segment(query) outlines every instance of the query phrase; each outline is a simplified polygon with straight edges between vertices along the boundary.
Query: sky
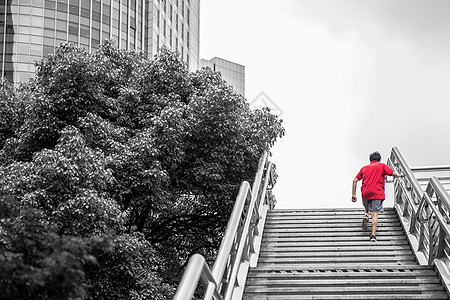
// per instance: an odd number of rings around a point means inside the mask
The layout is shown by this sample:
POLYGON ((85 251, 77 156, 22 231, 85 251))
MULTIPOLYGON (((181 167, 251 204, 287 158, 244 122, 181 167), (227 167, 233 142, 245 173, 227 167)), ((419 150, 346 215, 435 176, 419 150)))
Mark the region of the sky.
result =
MULTIPOLYGON (((387 161, 393 147, 397 147, 410 166, 450 165, 450 0, 219 0, 202 0, 200 11, 200 58, 210 59, 216 56, 245 66, 246 98, 250 103, 263 91, 280 110, 286 133, 272 149, 271 161, 275 163, 279 177, 274 191, 277 201, 276 208, 362 208, 359 190, 357 203, 351 203, 351 183, 361 167, 369 163, 369 154, 376 150, 382 154, 382 163, 387 161)), ((386 206, 392 206, 392 183, 386 185, 386 206)))

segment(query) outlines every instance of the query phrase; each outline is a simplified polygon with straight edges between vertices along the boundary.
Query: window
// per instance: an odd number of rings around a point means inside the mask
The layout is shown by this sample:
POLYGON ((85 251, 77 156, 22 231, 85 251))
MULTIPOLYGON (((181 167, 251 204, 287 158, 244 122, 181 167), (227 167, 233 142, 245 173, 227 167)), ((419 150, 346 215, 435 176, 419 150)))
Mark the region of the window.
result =
POLYGON ((44 37, 52 38, 52 41, 54 36, 55 38, 55 33, 54 29, 44 29, 44 37))
POLYGON ((69 25, 69 34, 79 35, 78 34, 78 24, 70 22, 69 25))
POLYGON ((187 47, 189 48, 190 47, 189 45, 190 39, 189 38, 190 36, 188 31, 187 34, 187 47))
POLYGON ((100 15, 101 9, 101 5, 99 1, 95 0, 93 0, 92 7, 92 11, 98 13, 98 15, 100 15))
POLYGON ((64 20, 59 20, 59 18, 56 22, 56 27, 57 31, 65 31, 67 30, 66 26, 67 28, 67 22, 64 20))
POLYGON ((89 37, 90 35, 90 33, 89 26, 83 25, 84 24, 80 25, 80 35, 83 37, 89 37))
POLYGON ((32 16, 33 15, 42 17, 44 13, 43 14, 43 9, 41 8, 37 8, 33 7, 30 12, 32 16))
POLYGON ((55 27, 55 20, 53 18, 49 18, 45 17, 44 20, 44 28, 47 29, 54 29, 55 27))
POLYGON ((43 42, 45 48, 45 45, 50 46, 53 48, 54 42, 54 38, 46 37, 44 37, 43 42))
POLYGON ((81 1, 81 16, 86 18, 90 19, 90 2, 88 1, 81 1))
POLYGON ((49 10, 54 10, 56 6, 56 5, 55 1, 50 0, 46 0, 45 3, 45 8, 49 10))
POLYGON ((108 39, 110 39, 110 32, 108 27, 105 27, 102 32, 102 36, 103 40, 108 39))
POLYGON ((92 14, 92 19, 96 21, 100 21, 100 10, 96 11, 93 9, 92 14))
POLYGON ((44 45, 43 48, 43 56, 46 57, 47 57, 48 54, 53 54, 54 48, 53 46, 48 46, 44 45))
POLYGON ((58 1, 57 6, 57 10, 61 12, 66 12, 68 11, 68 7, 67 0, 63 0, 61 1, 62 0, 58 1))
POLYGON ((89 7, 87 10, 86 8, 82 8, 81 11, 81 16, 89 19, 90 17, 90 12, 89 7))
POLYGON ((90 22, 88 18, 83 18, 85 17, 81 18, 80 23, 81 24, 88 26, 90 25, 90 22))
POLYGON ((19 7, 20 14, 22 14, 26 15, 31 13, 31 8, 30 6, 26 6, 24 5, 19 7))
POLYGON ((133 50, 135 49, 135 45, 136 31, 135 29, 131 29, 130 32, 130 49, 133 50))
POLYGON ((124 12, 122 12, 122 32, 126 33, 128 28, 128 21, 127 14, 124 12))
POLYGON ((114 8, 113 11, 113 27, 115 28, 119 28, 119 10, 116 8, 114 8))
POLYGON ((163 36, 166 37, 166 21, 164 18, 163 24, 164 28, 163 26, 163 36))
POLYGON ((157 16, 157 27, 160 27, 160 13, 158 9, 156 10, 157 16))
POLYGON ((110 14, 111 6, 104 4, 103 5, 103 24, 108 25, 110 25, 110 14))
POLYGON ((78 20, 79 11, 79 7, 78 0, 71 0, 70 3, 69 7, 70 21, 72 21, 74 22, 78 20))
POLYGON ((100 31, 97 29, 93 28, 92 30, 91 45, 93 47, 97 48, 100 42, 100 31))

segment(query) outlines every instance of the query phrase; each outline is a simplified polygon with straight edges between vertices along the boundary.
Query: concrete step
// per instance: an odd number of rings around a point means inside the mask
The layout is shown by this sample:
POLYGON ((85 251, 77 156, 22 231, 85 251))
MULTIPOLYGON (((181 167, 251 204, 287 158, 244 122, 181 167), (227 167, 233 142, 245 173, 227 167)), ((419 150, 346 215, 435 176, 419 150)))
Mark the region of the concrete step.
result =
POLYGON ((260 270, 257 272, 252 272, 248 277, 247 284, 256 284, 265 279, 276 280, 284 280, 287 282, 292 279, 297 280, 318 280, 353 279, 392 279, 392 278, 396 279, 431 278, 437 279, 436 274, 434 270, 386 270, 378 269, 379 271, 360 269, 341 269, 337 268, 332 270, 313 269, 291 270, 278 271, 272 270, 268 271, 260 270))
MULTIPOLYGON (((286 215, 288 216, 278 215, 268 214, 266 218, 270 222, 278 220, 282 221, 295 220, 316 220, 314 219, 323 220, 338 220, 349 219, 347 220, 363 219, 364 215, 362 214, 335 215, 286 215)), ((378 220, 389 220, 398 218, 396 214, 390 214, 388 215, 384 214, 378 216, 378 220)), ((373 219, 370 216, 369 219, 373 219)))
POLYGON ((321 265, 310 265, 312 266, 305 265, 301 268, 287 264, 278 264, 275 269, 273 265, 265 265, 261 264, 256 267, 251 269, 254 272, 271 272, 274 274, 291 273, 295 272, 300 273, 327 273, 331 272, 342 273, 356 273, 369 272, 380 273, 425 272, 435 272, 434 267, 426 265, 410 264, 403 265, 397 264, 382 263, 364 264, 349 264, 346 266, 337 266, 336 264, 326 263, 321 265))
POLYGON ((374 249, 378 247, 389 245, 397 246, 402 245, 409 245, 407 239, 394 239, 396 240, 380 239, 375 243, 369 241, 369 236, 358 240, 354 239, 350 239, 338 241, 333 241, 332 244, 329 240, 319 241, 315 241, 315 243, 301 243, 297 241, 283 241, 283 242, 272 240, 263 240, 262 247, 262 251, 267 248, 273 247, 278 248, 301 247, 340 247, 344 246, 351 247, 366 247, 369 249, 374 249))
POLYGON ((280 253, 289 253, 291 252, 302 253, 315 252, 313 253, 321 252, 326 251, 324 252, 334 251, 338 252, 355 251, 361 251, 368 252, 373 254, 379 251, 411 251, 410 246, 406 244, 397 246, 396 245, 392 246, 386 243, 383 245, 377 245, 377 248, 373 247, 369 248, 365 245, 339 246, 330 246, 329 244, 324 246, 304 245, 298 245, 295 247, 265 247, 260 251, 261 255, 264 253, 271 253, 275 252, 280 253))
POLYGON ((310 279, 300 278, 296 279, 292 278, 289 279, 285 278, 276 279, 270 278, 261 279, 261 278, 249 280, 247 283, 248 287, 273 288, 292 287, 290 286, 301 287, 356 287, 354 286, 365 287, 378 286, 382 285, 386 287, 393 286, 412 286, 432 284, 440 284, 440 279, 435 277, 415 278, 399 278, 395 277, 385 278, 336 278, 332 279, 328 277, 326 278, 320 278, 310 279))
MULTIPOLYGON (((274 239, 278 239, 310 237, 328 237, 331 244, 335 237, 348 237, 367 236, 371 231, 355 231, 347 230, 345 231, 322 231, 316 232, 318 231, 292 232, 293 231, 287 232, 282 233, 284 234, 276 233, 270 233, 272 232, 265 233, 263 238, 266 240, 274 239)), ((403 231, 398 230, 390 231, 377 231, 377 236, 400 236, 404 235, 403 231)))
POLYGON ((310 299, 333 300, 383 300, 400 299, 407 300, 422 299, 433 300, 448 299, 446 293, 440 291, 436 292, 422 292, 419 294, 385 294, 375 295, 362 292, 361 294, 341 295, 313 295, 315 296, 307 295, 267 295, 263 294, 251 295, 244 295, 243 300, 295 300, 310 299))
POLYGON ((406 264, 407 263, 415 264, 415 258, 410 256, 399 256, 377 257, 370 256, 370 257, 336 257, 325 256, 321 257, 260 257, 257 263, 272 264, 284 264, 299 265, 322 264, 331 263, 340 264, 359 263, 357 264, 368 263, 375 263, 380 262, 387 263, 391 263, 395 264, 400 263, 406 264))
POLYGON ((431 292, 435 293, 439 291, 445 293, 444 287, 439 283, 437 284, 430 284, 408 285, 406 286, 401 284, 397 285, 391 285, 387 286, 383 284, 379 286, 374 285, 354 286, 336 285, 338 286, 294 286, 272 287, 248 286, 245 290, 246 295, 258 294, 267 295, 309 295, 314 296, 316 300, 321 295, 371 295, 387 295, 391 294, 405 296, 420 294, 424 292, 431 292))
MULTIPOLYGON (((285 220, 281 220, 270 222, 271 221, 266 222, 267 228, 276 227, 281 227, 285 226, 288 227, 294 225, 302 226, 308 224, 322 224, 322 226, 332 227, 335 225, 347 224, 347 226, 352 227, 358 224, 360 225, 362 222, 362 218, 357 218, 353 219, 326 219, 322 220, 318 219, 304 220, 306 219, 290 220, 292 219, 285 220)), ((393 219, 379 219, 378 222, 379 225, 386 224, 397 224, 393 226, 397 226, 401 223, 399 223, 398 219, 391 218, 393 219)))
MULTIPOLYGON (((304 223, 300 225, 296 223, 279 225, 280 224, 265 224, 265 230, 278 230, 301 229, 322 229, 320 228, 329 229, 334 229, 338 230, 342 228, 349 229, 361 229, 362 220, 357 222, 350 223, 340 222, 342 223, 326 224, 331 226, 326 226, 322 223, 304 223)), ((379 222, 379 230, 385 227, 402 228, 401 224, 397 221, 398 222, 391 222, 387 223, 379 222)), ((367 226, 371 226, 370 222, 367 226)))
POLYGON ((270 257, 281 258, 310 257, 349 257, 356 258, 380 256, 384 257, 393 256, 400 256, 409 257, 412 251, 408 250, 391 250, 379 251, 375 250, 367 251, 357 251, 351 250, 349 251, 328 251, 314 252, 295 252, 297 251, 289 252, 261 252, 260 255, 261 258, 268 258, 270 257))
MULTIPOLYGON (((360 208, 338 208, 316 209, 274 209, 269 211, 270 214, 279 214, 283 215, 296 214, 316 214, 320 215, 329 214, 363 214, 365 209, 361 206, 360 208)), ((385 207, 384 210, 383 215, 388 214, 395 214, 394 208, 390 207, 385 207)))
MULTIPOLYGON (((358 243, 364 243, 370 247, 378 245, 376 242, 370 242, 370 233, 364 234, 358 234, 339 236, 329 237, 331 236, 303 236, 285 237, 281 236, 277 237, 269 237, 265 238, 263 235, 263 243, 272 243, 276 242, 281 243, 292 242, 303 243, 328 242, 328 245, 332 245, 338 242, 345 242, 343 241, 358 243)), ((377 241, 387 241, 406 240, 406 237, 402 235, 377 235, 377 241)))
MULTIPOLYGON (((266 235, 277 234, 294 233, 298 232, 299 233, 309 233, 314 232, 312 233, 331 232, 355 232, 355 229, 360 229, 357 231, 366 232, 361 229, 361 226, 355 227, 344 226, 336 227, 325 227, 321 226, 313 227, 297 226, 283 227, 280 226, 276 227, 271 227, 265 228, 264 233, 266 235)), ((402 226, 394 226, 391 224, 387 224, 389 225, 377 227, 377 232, 385 232, 398 231, 403 232, 402 226)), ((370 228, 370 223, 369 226, 370 228)))

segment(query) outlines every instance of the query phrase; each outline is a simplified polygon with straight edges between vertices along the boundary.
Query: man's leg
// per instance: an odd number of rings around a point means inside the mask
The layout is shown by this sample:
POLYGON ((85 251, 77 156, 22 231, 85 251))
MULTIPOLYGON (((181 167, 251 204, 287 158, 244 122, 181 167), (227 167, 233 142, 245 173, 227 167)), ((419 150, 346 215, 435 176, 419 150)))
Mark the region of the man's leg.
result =
POLYGON ((376 236, 376 232, 378 223, 378 212, 371 211, 373 212, 371 212, 372 216, 372 235, 375 236, 376 236))
POLYGON ((377 241, 376 236, 376 232, 378 224, 378 215, 383 212, 383 200, 377 200, 372 200, 373 207, 372 214, 372 230, 371 241, 377 241))
POLYGON ((367 200, 363 200, 363 205, 365 209, 364 217, 362 221, 362 228, 363 230, 367 230, 368 228, 369 217, 370 213, 368 209, 368 202, 367 200))

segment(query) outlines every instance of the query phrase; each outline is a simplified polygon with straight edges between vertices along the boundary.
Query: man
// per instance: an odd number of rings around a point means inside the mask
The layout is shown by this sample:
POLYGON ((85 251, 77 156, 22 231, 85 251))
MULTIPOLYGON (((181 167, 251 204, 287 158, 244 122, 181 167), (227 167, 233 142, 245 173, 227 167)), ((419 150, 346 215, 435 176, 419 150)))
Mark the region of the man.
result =
POLYGON ((365 212, 362 224, 362 229, 367 230, 369 219, 369 213, 372 217, 372 231, 370 241, 375 242, 377 241, 376 236, 376 231, 378 223, 378 214, 383 212, 383 202, 385 198, 385 176, 387 175, 396 178, 403 177, 403 174, 397 174, 385 164, 380 162, 381 160, 381 156, 379 152, 375 152, 370 155, 370 164, 363 167, 361 169, 354 179, 352 187, 352 201, 357 202, 356 191, 358 181, 362 180, 361 192, 363 204, 365 208, 365 212))

